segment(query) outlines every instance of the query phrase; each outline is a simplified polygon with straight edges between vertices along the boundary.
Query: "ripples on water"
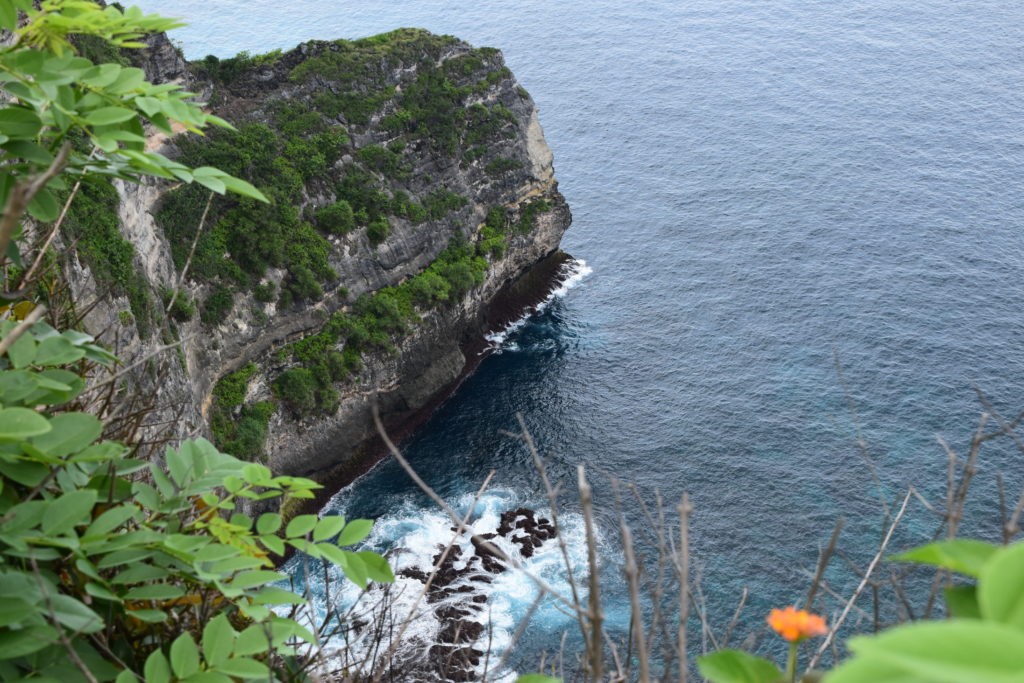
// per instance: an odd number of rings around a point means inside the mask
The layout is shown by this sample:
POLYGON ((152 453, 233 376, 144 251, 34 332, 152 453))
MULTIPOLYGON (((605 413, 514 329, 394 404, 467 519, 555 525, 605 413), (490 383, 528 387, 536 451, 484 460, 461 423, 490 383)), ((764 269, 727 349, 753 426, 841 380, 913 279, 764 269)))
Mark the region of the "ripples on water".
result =
MULTIPOLYGON (((854 428, 833 363, 837 355, 887 493, 894 496, 910 481, 935 495, 944 479, 945 460, 933 437, 938 433, 962 452, 980 409, 970 386, 976 381, 1006 413, 1024 407, 1024 327, 1021 316, 1024 130, 1021 81, 1024 4, 1010 0, 827 3, 796 0, 653 2, 572 1, 370 2, 183 0, 172 9, 150 0, 143 6, 187 17, 194 25, 178 35, 190 57, 287 47, 308 38, 357 37, 411 24, 498 48, 539 105, 561 185, 577 219, 563 246, 594 269, 592 276, 500 342, 505 353, 494 354, 405 448, 441 493, 455 499, 475 489, 488 469, 497 468, 496 486, 526 503, 537 500, 537 484, 522 448, 497 430, 515 428, 515 412, 522 412, 556 473, 568 476, 575 464, 636 481, 648 497, 657 486, 671 499, 688 489, 696 502, 695 547, 707 581, 712 616, 725 621, 743 584, 752 587, 748 621, 755 630, 769 605, 792 603, 836 514, 850 516, 845 538, 856 558, 867 558, 881 523, 873 485, 853 444, 854 428)), ((384 529, 421 516, 426 505, 392 464, 385 464, 336 498, 330 509, 381 517, 384 529)), ((992 530, 999 521, 992 499, 994 471, 1004 470, 1012 491, 1022 484, 1019 456, 994 445, 981 465, 973 524, 992 530)), ((916 513, 897 542, 904 546, 924 538, 932 524, 916 513)), ((546 646, 561 624, 536 623, 524 648, 546 646)))

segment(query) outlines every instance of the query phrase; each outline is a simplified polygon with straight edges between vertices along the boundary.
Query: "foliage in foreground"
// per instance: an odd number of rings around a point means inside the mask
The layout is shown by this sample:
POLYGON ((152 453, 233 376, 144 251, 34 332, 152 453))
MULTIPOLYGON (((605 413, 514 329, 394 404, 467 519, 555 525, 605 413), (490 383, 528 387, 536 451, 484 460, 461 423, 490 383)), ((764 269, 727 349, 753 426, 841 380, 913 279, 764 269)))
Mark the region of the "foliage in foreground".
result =
MULTIPOLYGON (((853 655, 824 676, 825 683, 875 683, 881 681, 898 681, 902 683, 928 683, 934 681, 1019 681, 1024 674, 1024 542, 1008 546, 998 546, 970 539, 954 539, 925 545, 890 558, 895 561, 920 563, 964 575, 974 582, 947 586, 944 591, 949 618, 941 620, 923 620, 890 628, 874 636, 855 636, 846 644, 853 655)), ((738 650, 723 650, 698 659, 701 674, 714 683, 773 683, 796 680, 795 658, 796 646, 803 638, 790 639, 794 645, 785 678, 773 662, 738 650)))
MULTIPOLYGON (((310 498, 316 483, 302 478, 276 477, 264 466, 243 463, 199 438, 168 448, 161 463, 138 460, 132 446, 101 438, 113 425, 97 417, 96 389, 121 381, 113 371, 117 360, 85 333, 58 329, 40 320, 45 313, 37 268, 52 240, 46 240, 32 266, 22 261, 22 220, 27 210, 41 232, 56 235, 82 184, 118 178, 135 182, 144 174, 199 183, 215 193, 232 191, 262 202, 266 198, 249 184, 211 167, 192 169, 145 150, 143 121, 170 135, 172 120, 194 131, 208 123, 228 125, 188 102, 178 86, 148 84, 142 71, 115 63, 96 65, 74 54, 69 36, 86 36, 118 48, 138 47, 137 37, 176 26, 173 21, 77 0, 0 0, 0 27, 13 32, 13 42, 0 51, 6 105, 0 110, 0 142, 5 154, 0 174, 0 265, 6 260, 4 298, 16 304, 3 307, 0 323, 0 680, 131 681, 301 680, 318 664, 318 636, 290 617, 304 598, 272 584, 287 577, 272 568, 289 546, 338 567, 357 585, 394 579, 384 559, 373 553, 342 550, 364 539, 373 525, 368 521, 300 514, 287 522, 276 512, 251 517, 243 512, 275 497, 310 498)), ((50 321, 59 326, 64 313, 54 310, 50 321)))

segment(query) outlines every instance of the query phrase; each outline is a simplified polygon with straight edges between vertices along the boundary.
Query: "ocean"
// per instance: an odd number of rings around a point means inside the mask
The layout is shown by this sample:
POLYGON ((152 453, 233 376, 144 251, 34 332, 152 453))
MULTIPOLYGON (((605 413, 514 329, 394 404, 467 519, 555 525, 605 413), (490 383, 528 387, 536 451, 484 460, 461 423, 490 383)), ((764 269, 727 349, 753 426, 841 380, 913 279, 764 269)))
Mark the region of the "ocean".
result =
MULTIPOLYGON (((417 2, 181 0, 172 4, 142 0, 142 8, 184 18, 192 25, 173 34, 189 58, 286 48, 308 39, 356 38, 411 25, 501 49, 512 71, 537 102, 561 188, 576 218, 562 245, 577 260, 566 286, 537 312, 492 340, 495 351, 402 449, 436 491, 464 510, 489 470, 497 474, 478 506, 481 529, 515 506, 547 507, 523 443, 508 436, 521 413, 556 479, 572 491, 577 463, 587 465, 602 511, 604 580, 611 629, 621 635, 629 625, 615 531, 614 479, 633 483, 649 505, 659 492, 672 507, 685 490, 694 501, 693 552, 712 622, 725 626, 744 587, 750 592, 734 641, 760 631, 769 608, 798 602, 837 515, 848 519, 841 546, 862 567, 875 553, 883 522, 879 495, 893 503, 912 485, 935 503, 944 493, 947 460, 937 436, 963 456, 982 410, 977 390, 1007 416, 1024 408, 1024 321, 1020 304, 1024 265, 1024 4, 1007 0, 824 3, 801 0, 582 1, 421 0, 417 2), (879 473, 876 485, 856 443, 859 433, 879 473)), ((385 462, 334 497, 325 512, 378 520, 369 547, 400 553, 400 563, 423 563, 447 540, 448 524, 393 462, 385 462)), ((1021 456, 1010 443, 994 442, 983 451, 971 499, 968 532, 994 536, 1000 524, 994 476, 1002 471, 1011 502, 1024 484, 1021 456)), ((500 653, 533 601, 536 589, 522 576, 505 575, 487 590, 494 649, 500 653)), ((525 671, 566 636, 572 650, 574 621, 548 600, 535 613, 507 666, 525 671)), ((936 519, 915 501, 893 544, 894 551, 930 539, 936 519)), ((560 557, 550 543, 527 563, 556 586, 565 586, 560 557)), ((582 553, 578 512, 567 495, 564 532, 576 558, 582 553)), ((838 560, 827 577, 845 595, 857 577, 838 560)))

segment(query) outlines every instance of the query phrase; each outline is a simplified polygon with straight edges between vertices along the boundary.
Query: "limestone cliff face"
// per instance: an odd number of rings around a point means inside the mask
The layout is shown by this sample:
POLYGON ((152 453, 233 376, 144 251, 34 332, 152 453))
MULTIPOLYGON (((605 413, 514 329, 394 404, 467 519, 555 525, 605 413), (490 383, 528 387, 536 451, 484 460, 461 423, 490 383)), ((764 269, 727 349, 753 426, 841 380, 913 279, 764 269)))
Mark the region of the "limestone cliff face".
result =
MULTIPOLYGON (((127 364, 137 362, 174 339, 181 339, 181 353, 172 350, 138 367, 131 384, 154 398, 158 409, 149 417, 154 435, 172 424, 174 435, 208 435, 211 411, 220 410, 211 395, 218 381, 246 366, 243 405, 272 405, 260 458, 280 473, 328 478, 328 472, 354 472, 367 460, 374 400, 391 426, 399 430, 450 387, 475 360, 496 299, 539 293, 529 277, 540 263, 550 269, 571 216, 554 178, 551 152, 546 145, 533 101, 508 72, 499 53, 417 31, 401 31, 389 37, 351 43, 309 43, 273 58, 185 64, 164 37, 151 38, 149 49, 134 58, 154 82, 179 81, 210 100, 213 112, 240 127, 255 124, 286 131, 297 140, 333 140, 324 168, 303 180, 289 217, 319 231, 311 244, 324 245, 328 267, 319 269, 317 293, 271 299, 256 296, 257 287, 289 292, 301 270, 294 262, 248 263, 240 245, 238 206, 219 198, 204 231, 227 234, 222 263, 191 267, 179 296, 195 301, 206 319, 164 319, 159 292, 178 288, 182 258, 192 240, 166 227, 178 217, 167 215, 168 197, 181 190, 161 181, 117 187, 120 230, 133 246, 153 303, 152 326, 130 325, 127 310, 139 318, 139 302, 98 281, 88 260, 71 254, 65 269, 80 302, 99 301, 84 315, 85 326, 111 343, 127 364), (302 412, 282 399, 274 383, 286 371, 317 361, 296 353, 294 343, 324 331, 327 323, 358 315, 360 303, 382 291, 396 292, 442 258, 451 244, 465 245, 477 274, 471 286, 429 306, 419 301, 403 332, 390 334, 389 349, 358 344, 352 333, 332 335, 323 352, 348 352, 360 360, 345 377, 320 382, 336 400, 302 412), (354 228, 331 232, 312 217, 346 196, 357 210, 354 228), (218 320, 210 312, 216 294, 230 303, 218 320), (308 139, 302 126, 311 121, 324 136, 308 139), (370 203, 360 213, 354 178, 370 203), (386 226, 386 237, 373 233, 367 222, 386 226), (485 238, 499 246, 484 252, 485 238)), ((202 143, 154 135, 150 144, 168 154, 194 154, 202 143)), ((231 421, 241 416, 242 404, 228 407, 231 421)))

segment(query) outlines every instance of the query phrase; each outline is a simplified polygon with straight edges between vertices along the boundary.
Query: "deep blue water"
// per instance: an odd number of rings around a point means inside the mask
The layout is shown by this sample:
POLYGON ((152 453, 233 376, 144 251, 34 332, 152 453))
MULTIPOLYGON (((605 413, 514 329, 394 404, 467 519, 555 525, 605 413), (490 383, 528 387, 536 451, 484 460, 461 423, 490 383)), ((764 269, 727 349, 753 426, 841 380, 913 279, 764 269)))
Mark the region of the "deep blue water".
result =
MULTIPOLYGON (((493 467, 497 492, 486 505, 542 504, 526 452, 498 430, 513 429, 521 411, 557 475, 570 475, 577 463, 586 463, 606 504, 611 497, 605 474, 636 482, 649 501, 657 488, 672 502, 688 490, 696 503, 694 541, 714 620, 726 622, 743 584, 753 592, 741 631, 759 629, 768 607, 796 601, 807 584, 798 569, 809 568, 839 513, 849 517, 845 539, 852 558, 866 562, 881 522, 875 489, 854 443, 854 428, 833 361, 838 356, 866 439, 891 499, 912 483, 935 497, 943 487, 946 461, 935 434, 963 453, 980 410, 971 385, 976 382, 1006 413, 1024 408, 1024 326, 1020 306, 1024 264, 1024 47, 1024 4, 1010 0, 822 3, 808 0, 693 0, 686 2, 583 0, 355 2, 241 0, 145 2, 139 4, 193 22, 177 35, 189 57, 286 48, 309 38, 360 37, 402 26, 419 26, 504 50, 508 65, 537 101, 560 183, 576 218, 562 245, 594 272, 508 338, 404 449, 434 487, 453 500, 467 496, 493 467)), ((381 519, 377 540, 425 538, 443 529, 395 465, 386 463, 335 498, 332 509, 381 519)), ((995 530, 994 472, 1005 472, 1013 499, 1023 480, 1019 455, 998 444, 985 450, 971 518, 976 529, 995 530)), ((568 621, 550 609, 537 616, 521 652, 550 646, 568 621)), ((500 588, 506 627, 530 604, 527 586, 500 588)), ((903 547, 927 537, 934 525, 918 506, 897 541, 903 547)), ((613 595, 622 588, 611 556, 607 579, 613 595)), ((850 579, 837 569, 838 586, 850 579)))

